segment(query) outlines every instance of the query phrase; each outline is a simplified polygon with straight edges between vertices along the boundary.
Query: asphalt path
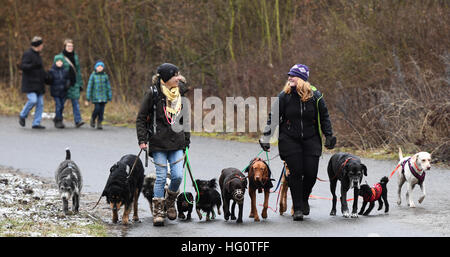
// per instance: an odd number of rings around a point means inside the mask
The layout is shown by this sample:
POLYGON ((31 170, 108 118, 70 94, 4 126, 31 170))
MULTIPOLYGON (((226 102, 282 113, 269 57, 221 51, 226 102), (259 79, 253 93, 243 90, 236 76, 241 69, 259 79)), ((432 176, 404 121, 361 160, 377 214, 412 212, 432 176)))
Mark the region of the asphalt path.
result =
MULTIPOLYGON (((153 227, 149 204, 141 194, 139 204, 141 220, 128 226, 112 225, 121 236, 163 236, 167 237, 190 236, 208 237, 213 236, 241 237, 288 236, 322 236, 365 237, 369 236, 417 237, 450 236, 450 188, 448 184, 450 177, 450 170, 433 166, 426 179, 427 196, 422 204, 416 203, 421 193, 417 186, 413 193, 417 208, 410 208, 405 205, 405 185, 402 192, 403 202, 401 206, 397 206, 397 179, 395 175, 388 184, 389 214, 374 209, 368 217, 361 216, 355 219, 342 217, 338 201, 337 216, 329 216, 331 201, 324 199, 310 199, 311 213, 301 222, 294 222, 289 214, 280 215, 276 210, 277 193, 271 194, 267 219, 256 223, 249 217, 250 199, 247 193, 244 202, 244 215, 242 224, 237 224, 233 221, 224 221, 223 214, 211 221, 199 220, 197 214, 193 212, 191 221, 166 221, 165 227, 153 227)), ((90 128, 88 124, 78 129, 66 120, 67 128, 62 130, 54 128, 51 120, 43 120, 46 130, 35 130, 30 128, 31 118, 27 119, 27 125, 24 129, 18 125, 18 118, 0 116, 0 165, 12 167, 21 171, 43 177, 52 178, 58 165, 65 157, 65 148, 70 147, 73 160, 80 166, 84 179, 83 192, 100 193, 103 189, 111 166, 125 154, 138 154, 138 149, 135 129, 106 126, 101 131, 90 128)), ((192 136, 189 154, 195 179, 204 179, 219 178, 222 168, 233 167, 243 169, 254 156, 260 152, 258 143, 244 143, 192 136)), ((388 176, 396 165, 396 161, 384 161, 369 159, 362 159, 368 168, 368 176, 363 179, 373 186, 383 176, 388 176)), ((312 193, 316 197, 330 198, 329 183, 317 181, 312 193)), ((270 163, 276 186, 282 167, 282 161, 276 157, 270 163)), ((320 159, 319 178, 327 179, 326 168, 330 155, 325 153, 320 159)), ((277 156, 278 148, 273 146, 268 158, 277 156)), ((186 191, 195 192, 189 180, 186 184, 186 191)), ((257 204, 263 204, 263 194, 257 194, 257 204)), ((156 171, 154 166, 150 164, 145 173, 156 171)), ((288 193, 288 208, 292 207, 290 193, 288 193)), ((259 214, 263 207, 258 206, 259 214)), ((102 207, 106 206, 103 199, 102 207)))

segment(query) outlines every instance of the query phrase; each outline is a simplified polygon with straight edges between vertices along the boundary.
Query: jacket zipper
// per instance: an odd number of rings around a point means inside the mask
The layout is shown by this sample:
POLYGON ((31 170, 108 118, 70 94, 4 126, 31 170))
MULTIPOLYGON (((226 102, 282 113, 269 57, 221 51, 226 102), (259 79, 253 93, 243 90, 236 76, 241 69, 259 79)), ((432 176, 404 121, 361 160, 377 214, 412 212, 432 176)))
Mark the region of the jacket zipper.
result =
POLYGON ((301 125, 301 138, 303 138, 303 123, 302 119, 303 113, 303 104, 300 98, 300 105, 301 115, 300 119, 301 125))

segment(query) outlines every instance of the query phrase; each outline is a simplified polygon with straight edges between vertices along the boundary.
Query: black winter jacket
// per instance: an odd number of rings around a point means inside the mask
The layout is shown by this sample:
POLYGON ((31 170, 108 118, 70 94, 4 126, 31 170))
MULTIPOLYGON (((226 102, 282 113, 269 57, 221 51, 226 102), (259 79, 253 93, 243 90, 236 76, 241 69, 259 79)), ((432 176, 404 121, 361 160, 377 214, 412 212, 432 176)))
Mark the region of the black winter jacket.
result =
POLYGON ((66 71, 62 65, 62 67, 58 67, 54 64, 50 70, 48 74, 49 74, 49 78, 51 95, 53 97, 59 97, 63 98, 66 97, 68 87, 70 86, 69 74, 67 70, 66 71))
POLYGON ((39 52, 36 52, 31 48, 24 52, 20 66, 20 69, 23 71, 22 76, 22 93, 30 93, 35 92, 33 93, 41 94, 45 93, 45 84, 48 80, 48 76, 44 69, 43 63, 39 52))
POLYGON ((313 87, 313 97, 306 102, 302 102, 299 96, 295 90, 290 94, 286 94, 283 90, 278 96, 278 100, 274 104, 268 118, 267 125, 264 131, 263 141, 268 142, 272 131, 279 125, 279 142, 278 144, 280 156, 283 160, 288 155, 301 153, 303 152, 308 155, 320 156, 322 152, 322 133, 326 136, 333 135, 331 123, 326 105, 321 93, 313 87), (278 108, 279 119, 272 122, 272 113, 277 110, 273 108, 278 108))
MULTIPOLYGON (((156 108, 156 134, 152 132, 148 142, 149 146, 150 152, 159 151, 184 150, 186 146, 189 146, 190 142, 190 130, 186 132, 182 131, 178 132, 174 131, 168 122, 165 115, 164 110, 166 103, 166 98, 157 85, 152 85, 158 90, 158 94, 156 108)), ((137 116, 136 123, 137 136, 139 144, 147 142, 147 137, 148 131, 153 131, 153 94, 150 88, 145 94, 144 98, 137 116)), ((183 118, 176 121, 177 125, 183 124, 183 118)))

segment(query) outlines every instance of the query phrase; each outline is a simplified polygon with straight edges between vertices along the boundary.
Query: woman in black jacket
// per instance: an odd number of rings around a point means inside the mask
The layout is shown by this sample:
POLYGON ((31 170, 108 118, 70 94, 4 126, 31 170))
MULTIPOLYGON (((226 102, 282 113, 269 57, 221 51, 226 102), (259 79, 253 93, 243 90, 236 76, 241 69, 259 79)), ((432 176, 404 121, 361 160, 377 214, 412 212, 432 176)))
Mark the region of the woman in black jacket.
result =
POLYGON ((303 220, 303 215, 308 215, 310 211, 308 202, 309 196, 315 183, 318 171, 319 158, 322 152, 322 134, 324 134, 326 139, 325 146, 329 149, 333 149, 336 143, 336 139, 333 135, 329 114, 321 93, 307 81, 309 76, 309 69, 306 65, 300 64, 296 64, 290 70, 288 74, 289 78, 282 92, 278 95, 278 99, 272 108, 263 136, 260 141, 262 148, 266 151, 270 150, 269 140, 277 125, 279 125, 279 143, 278 143, 280 158, 285 161, 290 171, 288 179, 288 184, 290 188, 293 201, 294 213, 293 220, 303 220), (276 115, 277 111, 279 120, 274 120, 276 115))
POLYGON ((175 202, 182 179, 183 164, 184 158, 183 150, 190 145, 190 132, 181 131, 179 125, 183 125, 182 114, 182 96, 183 92, 181 85, 185 82, 183 77, 178 73, 178 67, 172 64, 166 63, 158 67, 157 74, 153 78, 153 84, 146 94, 140 108, 136 122, 136 126, 138 142, 141 149, 149 148, 155 163, 156 173, 156 179, 154 187, 154 196, 152 200, 153 212, 153 223, 156 227, 164 225, 165 210, 169 219, 173 220, 178 216, 175 207, 175 202), (164 187, 166 183, 167 170, 167 166, 170 166, 171 174, 171 182, 167 191, 167 195, 165 198, 164 187))

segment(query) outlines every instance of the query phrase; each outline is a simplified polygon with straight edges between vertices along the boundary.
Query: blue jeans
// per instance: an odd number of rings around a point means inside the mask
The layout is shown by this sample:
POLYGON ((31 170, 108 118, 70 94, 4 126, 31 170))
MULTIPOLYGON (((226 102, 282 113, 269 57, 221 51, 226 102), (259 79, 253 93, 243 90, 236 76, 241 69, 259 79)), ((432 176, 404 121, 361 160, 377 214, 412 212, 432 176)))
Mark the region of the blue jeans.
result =
MULTIPOLYGON (((75 124, 76 124, 82 121, 81 117, 80 108, 79 104, 78 99, 70 99, 72 103, 73 112, 74 120, 75 124)), ((67 101, 67 98, 66 99, 67 101)))
POLYGON ((40 125, 41 119, 42 121, 42 116, 44 103, 43 94, 37 95, 39 94, 32 92, 34 93, 27 93, 28 102, 27 100, 27 102, 20 113, 20 117, 26 119, 29 113, 34 106, 36 106, 35 112, 34 119, 32 123, 32 126, 40 125))
POLYGON ((102 122, 104 118, 104 111, 106 103, 104 102, 100 103, 94 103, 95 107, 94 106, 94 110, 92 114, 92 120, 95 120, 98 116, 98 122, 102 122))
POLYGON ((175 150, 171 151, 160 151, 152 152, 156 170, 156 179, 154 187, 154 198, 164 198, 164 187, 166 183, 167 171, 167 166, 163 167, 156 164, 165 164, 169 163, 170 167, 171 175, 171 182, 169 186, 169 190, 173 192, 177 192, 182 181, 183 171, 183 165, 184 161, 182 160, 174 164, 174 162, 180 160, 183 156, 183 150, 175 150))
POLYGON ((54 97, 55 105, 55 120, 62 120, 63 118, 63 114, 65 99, 64 97, 54 97))

